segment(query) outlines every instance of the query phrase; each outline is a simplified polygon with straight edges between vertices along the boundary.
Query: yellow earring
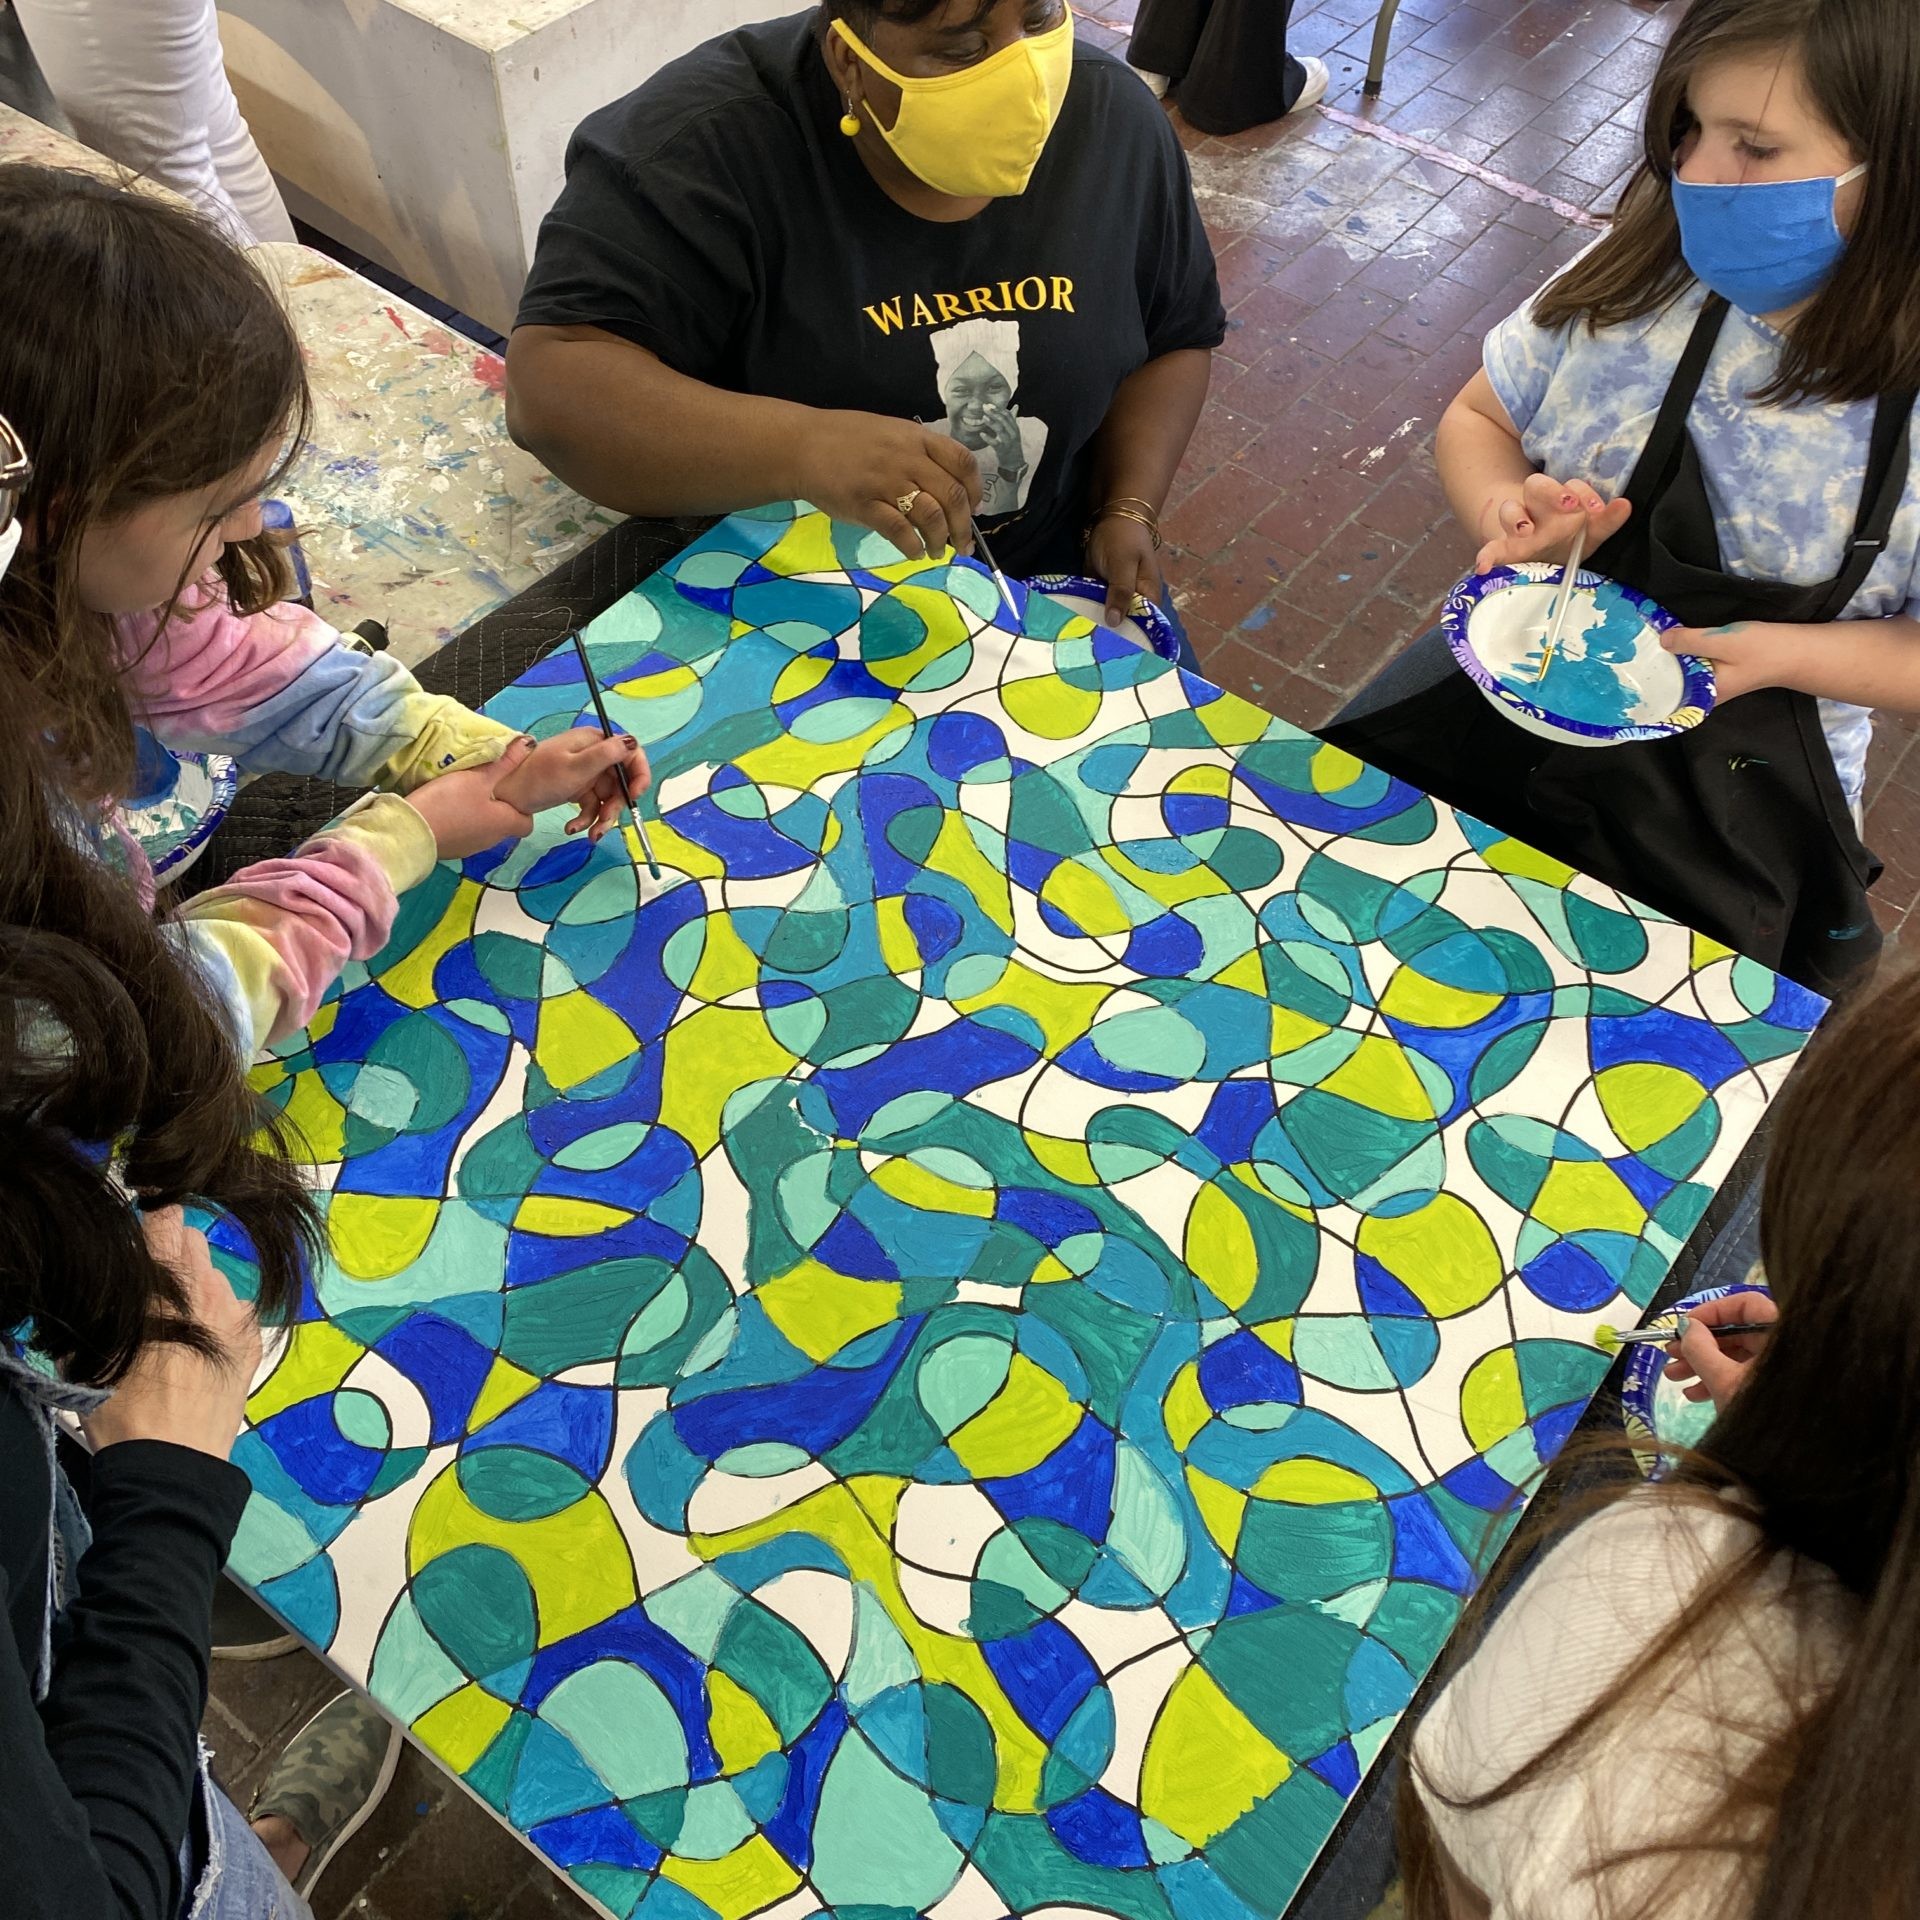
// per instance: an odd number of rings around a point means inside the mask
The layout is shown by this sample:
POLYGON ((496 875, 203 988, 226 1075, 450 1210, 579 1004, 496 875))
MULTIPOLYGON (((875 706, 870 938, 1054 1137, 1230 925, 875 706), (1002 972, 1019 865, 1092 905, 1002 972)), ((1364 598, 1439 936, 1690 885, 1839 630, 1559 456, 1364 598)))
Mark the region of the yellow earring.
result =
POLYGON ((839 123, 839 128, 843 135, 850 139, 857 137, 861 130, 861 122, 854 110, 854 105, 850 97, 846 102, 846 110, 839 123))

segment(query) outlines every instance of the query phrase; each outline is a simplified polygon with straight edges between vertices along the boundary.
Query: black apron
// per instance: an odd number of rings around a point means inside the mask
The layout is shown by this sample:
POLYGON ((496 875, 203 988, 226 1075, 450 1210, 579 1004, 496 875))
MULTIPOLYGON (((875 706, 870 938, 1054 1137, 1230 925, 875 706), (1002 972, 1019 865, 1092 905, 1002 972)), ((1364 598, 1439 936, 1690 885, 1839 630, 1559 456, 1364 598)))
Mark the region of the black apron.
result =
MULTIPOLYGON (((1867 978, 1883 943, 1867 894, 1882 869, 1860 840, 1811 696, 1779 687, 1753 691, 1714 711, 1699 728, 1666 740, 1599 749, 1555 745, 1523 731, 1490 704, 1432 633, 1322 731, 1328 741, 1829 997, 1867 978)), ((1840 574, 1826 585, 1803 587, 1747 580, 1726 572, 1688 417, 1728 309, 1716 295, 1704 307, 1626 492, 1635 509, 1626 526, 1591 557, 1593 569, 1645 593, 1689 626, 1709 628, 1738 622, 1825 623, 1841 618, 1884 549, 1909 476, 1913 392, 1884 395, 1878 405, 1856 527, 1840 574)))

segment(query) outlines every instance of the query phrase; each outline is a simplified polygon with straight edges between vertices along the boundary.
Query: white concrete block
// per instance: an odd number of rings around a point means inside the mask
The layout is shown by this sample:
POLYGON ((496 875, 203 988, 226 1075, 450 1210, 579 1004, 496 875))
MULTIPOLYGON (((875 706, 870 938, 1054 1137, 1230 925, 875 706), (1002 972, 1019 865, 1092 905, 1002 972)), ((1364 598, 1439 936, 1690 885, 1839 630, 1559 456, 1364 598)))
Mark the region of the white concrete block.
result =
POLYGON ((509 328, 541 219, 561 189, 565 145, 576 124, 697 44, 736 26, 796 10, 797 0, 228 0, 220 15, 226 63, 241 105, 294 213, 501 332, 509 328))

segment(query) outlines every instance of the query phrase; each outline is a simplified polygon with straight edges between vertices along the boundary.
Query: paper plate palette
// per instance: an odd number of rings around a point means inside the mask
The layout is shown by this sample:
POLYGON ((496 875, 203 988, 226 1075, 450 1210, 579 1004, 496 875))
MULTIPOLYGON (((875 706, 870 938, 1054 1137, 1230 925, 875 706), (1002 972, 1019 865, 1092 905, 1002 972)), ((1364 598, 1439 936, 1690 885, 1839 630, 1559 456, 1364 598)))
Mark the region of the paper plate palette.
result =
MULTIPOLYGON (((1666 1463, 1665 1449, 1696 1447, 1717 1416, 1712 1401, 1688 1401, 1680 1385, 1665 1377, 1665 1368, 1670 1356, 1665 1347, 1637 1344, 1629 1347, 1620 1390, 1622 1420, 1642 1470, 1658 1478, 1666 1463)), ((1669 1313, 1684 1315, 1696 1307, 1735 1293, 1767 1294, 1768 1288, 1748 1280, 1695 1292, 1675 1302, 1669 1313)))
MULTIPOLYGON (((1180 657, 1179 637, 1164 610, 1143 596, 1135 596, 1128 614, 1113 631, 1163 658, 1177 663, 1180 657)), ((1045 575, 1033 577, 1030 587, 1098 626, 1104 625, 1107 588, 1099 581, 1087 576, 1045 575)))
POLYGON ((198 855, 229 810, 238 787, 238 774, 234 761, 226 755, 170 751, 142 729, 137 729, 136 795, 121 805, 122 821, 146 853, 156 883, 178 876, 198 855))
POLYGON ((1447 640, 1458 663, 1484 694, 1521 727, 1558 743, 1598 747, 1673 737, 1703 723, 1717 697, 1710 663, 1663 650, 1659 637, 1681 623, 1645 595, 1594 572, 1579 573, 1559 647, 1542 678, 1540 666, 1563 572, 1549 563, 1532 563, 1469 576, 1449 597, 1442 617, 1447 640))

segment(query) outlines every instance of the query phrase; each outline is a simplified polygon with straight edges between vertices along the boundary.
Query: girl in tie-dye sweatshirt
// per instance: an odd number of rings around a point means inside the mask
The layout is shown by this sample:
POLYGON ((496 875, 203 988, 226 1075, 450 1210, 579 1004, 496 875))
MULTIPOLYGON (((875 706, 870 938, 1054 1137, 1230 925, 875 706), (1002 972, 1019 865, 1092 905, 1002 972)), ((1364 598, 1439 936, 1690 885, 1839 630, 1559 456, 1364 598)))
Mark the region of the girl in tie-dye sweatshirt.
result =
POLYGON ((372 957, 388 939, 398 899, 441 859, 461 857, 530 830, 533 812, 568 801, 578 808, 569 830, 599 835, 615 822, 622 791, 643 792, 648 771, 635 743, 583 728, 537 745, 447 699, 428 695, 398 662, 353 650, 321 618, 291 603, 287 556, 261 529, 260 502, 304 443, 309 398, 299 347, 281 307, 253 264, 191 213, 80 175, 0 166, 0 404, 34 452, 35 476, 22 501, 22 549, 0 587, 0 723, 32 729, 55 748, 76 825, 151 898, 151 871, 116 807, 132 771, 135 721, 168 748, 232 753, 245 773, 293 772, 375 790, 286 858, 256 864, 180 909, 172 924, 245 1053, 300 1028, 348 960, 372 957))

